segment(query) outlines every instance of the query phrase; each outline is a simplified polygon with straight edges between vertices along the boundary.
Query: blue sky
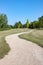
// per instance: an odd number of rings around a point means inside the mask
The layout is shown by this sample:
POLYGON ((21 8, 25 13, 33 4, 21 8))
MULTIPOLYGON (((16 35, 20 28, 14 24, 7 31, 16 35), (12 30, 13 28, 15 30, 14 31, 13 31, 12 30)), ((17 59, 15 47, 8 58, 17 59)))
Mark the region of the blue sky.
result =
POLYGON ((15 22, 20 21, 23 23, 25 23, 27 18, 28 20, 29 18, 29 21, 37 20, 37 18, 43 15, 43 0, 0 0, 0 13, 3 13, 7 15, 8 19, 8 24, 12 24, 12 26, 15 22))

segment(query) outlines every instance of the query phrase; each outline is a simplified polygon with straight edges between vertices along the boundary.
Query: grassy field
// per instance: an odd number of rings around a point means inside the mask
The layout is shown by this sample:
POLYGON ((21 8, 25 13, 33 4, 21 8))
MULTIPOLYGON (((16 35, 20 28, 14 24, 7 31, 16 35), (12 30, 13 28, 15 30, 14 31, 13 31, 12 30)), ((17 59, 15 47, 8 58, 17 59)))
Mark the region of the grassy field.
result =
POLYGON ((43 47, 43 30, 34 30, 33 32, 25 34, 19 35, 19 37, 30 41, 34 42, 40 46, 43 47))
POLYGON ((4 57, 6 55, 7 55, 10 50, 10 48, 8 44, 7 44, 5 40, 5 36, 12 34, 13 34, 21 32, 29 30, 27 29, 13 29, 5 31, 0 31, 0 59, 4 57))

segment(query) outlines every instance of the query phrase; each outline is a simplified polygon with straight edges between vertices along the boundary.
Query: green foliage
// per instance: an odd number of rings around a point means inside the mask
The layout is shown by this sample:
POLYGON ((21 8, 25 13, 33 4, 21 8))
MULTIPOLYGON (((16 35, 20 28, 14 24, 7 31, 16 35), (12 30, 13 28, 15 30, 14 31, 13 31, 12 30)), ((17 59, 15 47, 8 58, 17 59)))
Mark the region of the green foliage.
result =
POLYGON ((25 25, 26 25, 26 28, 29 28, 29 23, 28 18, 25 25))
POLYGON ((4 14, 0 14, 0 28, 4 28, 7 27, 7 21, 8 23, 7 16, 4 14))
POLYGON ((9 24, 8 26, 8 22, 7 17, 5 14, 0 14, 0 29, 1 31, 6 30, 8 30, 12 28, 9 24))
POLYGON ((43 16, 39 17, 37 21, 32 21, 34 22, 29 23, 29 20, 27 18, 26 23, 22 24, 21 21, 16 22, 13 27, 13 25, 8 25, 8 23, 7 16, 4 14, 0 14, 0 30, 5 30, 17 28, 33 28, 31 29, 36 28, 43 28, 43 16))
POLYGON ((29 22, 27 18, 25 25, 24 23, 23 28, 29 28, 29 22))
POLYGON ((39 27, 42 28, 43 26, 43 16, 42 16, 38 18, 39 23, 39 27))
POLYGON ((32 28, 43 28, 43 16, 42 16, 38 18, 38 21, 35 21, 31 22, 29 27, 32 28))
POLYGON ((22 28, 22 24, 19 20, 19 22, 16 22, 14 26, 14 28, 22 28))

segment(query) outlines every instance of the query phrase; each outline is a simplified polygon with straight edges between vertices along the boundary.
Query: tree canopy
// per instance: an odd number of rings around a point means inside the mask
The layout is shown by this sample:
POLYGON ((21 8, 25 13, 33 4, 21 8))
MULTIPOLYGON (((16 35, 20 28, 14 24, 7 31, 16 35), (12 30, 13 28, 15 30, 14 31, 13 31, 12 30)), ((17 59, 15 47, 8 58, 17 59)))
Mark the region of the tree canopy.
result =
POLYGON ((38 18, 38 21, 34 21, 30 23, 30 28, 43 28, 43 16, 42 16, 38 18))
POLYGON ((20 20, 19 22, 17 22, 15 23, 14 28, 22 28, 22 24, 20 20))
POLYGON ((5 14, 0 14, 0 28, 2 28, 6 27, 8 22, 7 17, 5 14))
POLYGON ((8 21, 7 16, 6 14, 0 14, 0 29, 5 29, 9 28, 7 29, 18 28, 43 28, 43 16, 39 17, 38 20, 36 20, 32 22, 29 23, 29 22, 28 18, 24 24, 21 23, 21 21, 16 22, 14 25, 8 25, 8 21))

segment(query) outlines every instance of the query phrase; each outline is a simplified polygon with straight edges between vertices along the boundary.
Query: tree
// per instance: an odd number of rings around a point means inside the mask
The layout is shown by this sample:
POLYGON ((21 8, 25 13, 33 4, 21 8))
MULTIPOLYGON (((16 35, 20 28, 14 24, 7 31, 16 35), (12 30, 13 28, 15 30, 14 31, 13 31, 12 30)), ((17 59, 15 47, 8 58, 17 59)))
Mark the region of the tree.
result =
POLYGON ((42 16, 38 18, 38 21, 34 21, 30 23, 29 28, 42 28, 43 26, 43 16, 42 16))
POLYGON ((17 22, 15 23, 14 28, 22 28, 22 24, 20 20, 19 22, 17 22))
POLYGON ((29 23, 28 18, 25 24, 26 28, 29 28, 29 23))
POLYGON ((3 28, 7 27, 8 19, 7 21, 7 16, 4 14, 0 14, 0 28, 3 28))
POLYGON ((29 25, 30 26, 28 27, 33 29, 33 23, 32 21, 29 25))
POLYGON ((22 28, 22 24, 20 20, 18 23, 18 28, 22 28))
POLYGON ((38 18, 39 23, 39 27, 42 28, 43 26, 43 16, 42 16, 38 18))
POLYGON ((39 26, 38 21, 34 21, 33 24, 33 28, 39 28, 39 26))
POLYGON ((23 24, 23 28, 26 28, 26 26, 27 25, 23 24))
POLYGON ((30 23, 29 28, 39 28, 39 22, 38 21, 34 21, 30 23))

